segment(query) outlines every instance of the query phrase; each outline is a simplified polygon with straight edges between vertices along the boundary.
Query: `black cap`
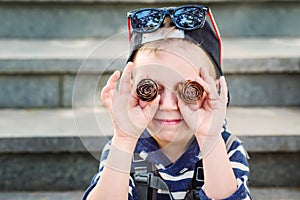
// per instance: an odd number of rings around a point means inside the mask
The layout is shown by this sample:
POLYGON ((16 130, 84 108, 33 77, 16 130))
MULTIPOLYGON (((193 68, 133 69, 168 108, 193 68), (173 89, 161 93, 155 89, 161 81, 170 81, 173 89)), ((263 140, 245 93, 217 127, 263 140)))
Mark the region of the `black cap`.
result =
MULTIPOLYGON (((216 69, 217 77, 223 75, 221 68, 221 45, 215 33, 207 21, 206 21, 203 27, 195 30, 188 30, 174 29, 174 26, 168 27, 166 28, 171 28, 174 30, 174 34, 168 34, 167 38, 180 38, 185 39, 194 43, 200 47, 205 51, 206 51, 213 61, 215 65, 216 69)), ((166 37, 163 38, 159 37, 155 37, 155 31, 150 33, 139 33, 132 30, 130 38, 130 53, 127 61, 132 61, 135 54, 138 49, 144 44, 148 42, 151 42, 159 40, 166 39, 166 37)))

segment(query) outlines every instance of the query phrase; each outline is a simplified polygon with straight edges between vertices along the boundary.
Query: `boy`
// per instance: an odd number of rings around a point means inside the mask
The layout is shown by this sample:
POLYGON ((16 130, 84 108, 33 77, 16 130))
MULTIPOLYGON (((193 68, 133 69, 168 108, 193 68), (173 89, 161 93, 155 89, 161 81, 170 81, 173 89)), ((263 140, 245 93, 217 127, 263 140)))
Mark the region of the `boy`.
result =
POLYGON ((114 72, 103 89, 101 95, 101 99, 110 113, 114 128, 114 134, 112 140, 104 147, 101 159, 99 171, 95 176, 83 199, 110 199, 114 200, 139 199, 251 199, 247 185, 249 170, 245 152, 240 141, 229 134, 224 123, 228 98, 227 87, 221 68, 221 41, 211 13, 207 7, 198 5, 188 5, 175 8, 147 9, 140 9, 129 13, 128 18, 131 53, 126 66, 121 77, 119 70, 114 72), (152 80, 157 84, 158 94, 152 101, 143 101, 137 97, 137 85, 144 79, 152 80), (193 103, 186 103, 181 95, 180 86, 187 81, 201 85, 204 91, 199 99, 193 103), (214 32, 206 20, 206 15, 210 17, 214 32), (120 84, 118 91, 116 88, 119 78, 120 84))

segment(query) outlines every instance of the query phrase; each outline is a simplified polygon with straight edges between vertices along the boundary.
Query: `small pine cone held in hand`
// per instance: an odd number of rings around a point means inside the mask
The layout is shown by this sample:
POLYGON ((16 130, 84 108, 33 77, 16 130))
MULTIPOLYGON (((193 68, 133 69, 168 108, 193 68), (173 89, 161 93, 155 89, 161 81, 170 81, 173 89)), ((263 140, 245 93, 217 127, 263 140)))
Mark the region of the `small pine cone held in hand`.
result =
MULTIPOLYGON (((198 102, 202 98, 204 90, 202 86, 197 82, 195 81, 188 80, 184 82, 180 84, 179 83, 177 90, 180 97, 185 103, 190 104, 194 104, 198 102)), ((149 102, 155 99, 158 94, 158 86, 156 82, 151 79, 142 79, 138 84, 136 90, 137 96, 140 100, 144 101, 149 102)))
POLYGON ((204 90, 202 86, 197 82, 195 81, 188 80, 183 83, 178 85, 178 92, 180 97, 185 103, 190 104, 194 104, 196 103, 202 98, 204 90))
POLYGON ((158 93, 158 86, 156 82, 151 79, 142 79, 138 84, 136 90, 137 96, 140 100, 149 102, 155 99, 158 93))

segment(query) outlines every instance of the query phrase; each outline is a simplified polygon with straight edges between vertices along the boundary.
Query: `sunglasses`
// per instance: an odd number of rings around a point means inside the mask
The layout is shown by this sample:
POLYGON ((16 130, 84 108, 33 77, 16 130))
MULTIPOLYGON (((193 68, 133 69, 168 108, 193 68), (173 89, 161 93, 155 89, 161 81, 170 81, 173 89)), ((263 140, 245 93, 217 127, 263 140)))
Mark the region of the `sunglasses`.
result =
MULTIPOLYGON (((221 43, 222 45, 220 34, 214 19, 212 13, 209 8, 210 7, 199 5, 184 5, 186 6, 163 8, 148 8, 138 9, 127 13, 128 27, 129 41, 133 30, 134 31, 140 33, 150 33, 155 31, 160 28, 166 16, 169 15, 172 20, 174 24, 178 29, 187 30, 187 31, 199 29, 203 27, 206 21, 206 16, 208 16, 210 20, 220 45, 220 51, 221 49, 221 43)), ((221 60, 221 52, 220 55, 220 62, 221 60)))
POLYGON ((134 31, 142 33, 147 33, 152 32, 158 29, 161 25, 166 15, 169 15, 177 28, 185 30, 194 30, 200 28, 204 26, 206 14, 209 9, 205 6, 193 5, 189 5, 187 6, 183 6, 175 8, 150 8, 140 9, 128 14, 132 26, 134 31))

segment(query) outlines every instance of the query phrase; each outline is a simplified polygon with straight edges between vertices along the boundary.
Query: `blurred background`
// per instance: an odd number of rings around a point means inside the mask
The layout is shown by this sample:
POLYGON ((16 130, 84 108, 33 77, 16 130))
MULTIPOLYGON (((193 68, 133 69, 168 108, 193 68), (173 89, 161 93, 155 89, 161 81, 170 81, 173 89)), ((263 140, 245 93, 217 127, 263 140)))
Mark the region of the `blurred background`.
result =
POLYGON ((141 7, 155 7, 176 6, 195 3, 210 5, 223 40, 223 67, 231 94, 231 101, 227 116, 229 131, 241 138, 250 156, 250 187, 254 199, 269 199, 296 200, 300 199, 300 71, 300 0, 206 0, 202 1, 190 0, 65 0, 0 0, 0 200, 25 199, 79 199, 97 170, 99 163, 98 159, 103 146, 111 136, 111 124, 109 118, 100 101, 99 94, 109 75, 116 69, 123 69, 128 48, 126 12, 141 7))

